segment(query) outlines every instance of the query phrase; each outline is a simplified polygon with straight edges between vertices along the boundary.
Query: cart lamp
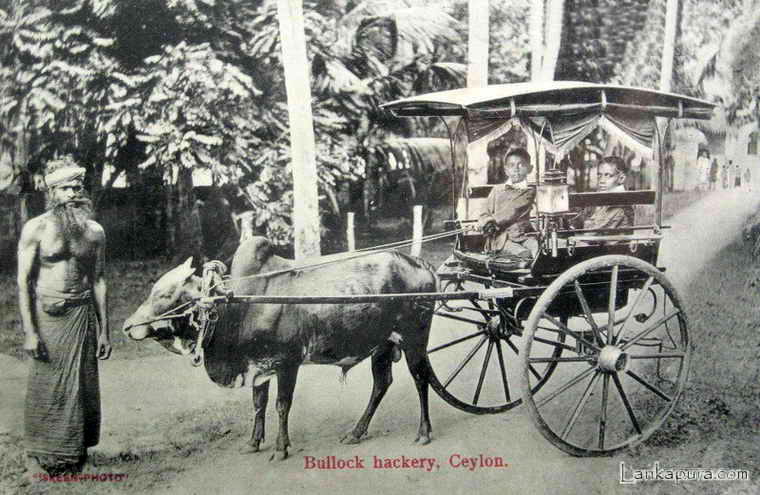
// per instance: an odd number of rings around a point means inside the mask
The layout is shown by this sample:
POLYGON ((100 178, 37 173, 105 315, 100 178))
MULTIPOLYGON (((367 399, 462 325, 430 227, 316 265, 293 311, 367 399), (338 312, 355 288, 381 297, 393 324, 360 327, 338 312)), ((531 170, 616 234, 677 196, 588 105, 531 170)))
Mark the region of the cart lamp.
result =
POLYGON ((565 179, 565 175, 560 169, 551 169, 546 171, 543 177, 543 181, 538 185, 536 195, 538 212, 546 214, 557 214, 569 211, 569 201, 568 186, 565 179))

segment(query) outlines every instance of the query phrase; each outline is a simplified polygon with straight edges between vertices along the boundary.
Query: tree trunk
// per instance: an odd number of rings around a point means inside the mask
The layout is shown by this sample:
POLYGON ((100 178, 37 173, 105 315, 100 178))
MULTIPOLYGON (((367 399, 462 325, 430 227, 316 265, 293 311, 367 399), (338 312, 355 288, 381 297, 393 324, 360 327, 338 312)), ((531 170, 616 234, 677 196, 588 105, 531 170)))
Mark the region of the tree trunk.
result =
MULTIPOLYGON (((660 84, 660 91, 671 92, 674 62, 675 46, 677 29, 678 11, 678 0, 667 0, 663 47, 661 63, 660 84)), ((658 171, 658 190, 664 192, 668 190, 668 183, 670 187, 669 190, 673 190, 672 178, 674 174, 675 163, 672 158, 672 150, 667 149, 663 149, 665 156, 660 157, 659 152, 656 153, 660 167, 658 171), (669 163, 669 169, 662 170, 665 166, 665 162, 669 163)), ((666 122, 664 118, 658 118, 657 121, 660 131, 660 135, 665 139, 664 132, 670 132, 670 127, 666 126, 666 122)), ((662 194, 658 194, 658 210, 662 209, 662 194)))
POLYGON ((289 124, 291 140, 291 162, 293 178, 294 196, 293 221, 296 259, 319 255, 321 251, 320 246, 320 227, 315 142, 312 114, 309 67, 307 57, 302 5, 301 0, 278 0, 277 4, 289 115, 289 124))
POLYGON ((561 45, 562 31, 564 16, 564 0, 548 0, 546 22, 546 35, 545 50, 540 74, 540 80, 545 81, 553 81, 554 79, 558 57, 561 45))
POLYGON ((531 80, 536 82, 539 78, 541 73, 543 50, 543 35, 544 13, 544 0, 532 0, 531 5, 530 28, 531 50, 531 80))
POLYGON ((469 21, 468 52, 467 83, 468 88, 488 86, 489 30, 489 0, 469 0, 468 7, 469 11, 468 15, 469 21))
POLYGON ((664 39, 661 63, 660 86, 660 91, 671 92, 674 61, 675 46, 678 14, 678 0, 667 0, 664 39))

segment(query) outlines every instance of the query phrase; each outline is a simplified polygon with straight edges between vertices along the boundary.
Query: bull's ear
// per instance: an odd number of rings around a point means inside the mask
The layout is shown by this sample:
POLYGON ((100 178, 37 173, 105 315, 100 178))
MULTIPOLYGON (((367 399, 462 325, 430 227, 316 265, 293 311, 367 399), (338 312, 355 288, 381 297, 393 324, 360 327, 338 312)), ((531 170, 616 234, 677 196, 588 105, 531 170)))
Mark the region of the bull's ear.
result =
POLYGON ((188 280, 195 272, 195 270, 192 265, 193 258, 191 255, 181 266, 181 279, 184 281, 188 280))

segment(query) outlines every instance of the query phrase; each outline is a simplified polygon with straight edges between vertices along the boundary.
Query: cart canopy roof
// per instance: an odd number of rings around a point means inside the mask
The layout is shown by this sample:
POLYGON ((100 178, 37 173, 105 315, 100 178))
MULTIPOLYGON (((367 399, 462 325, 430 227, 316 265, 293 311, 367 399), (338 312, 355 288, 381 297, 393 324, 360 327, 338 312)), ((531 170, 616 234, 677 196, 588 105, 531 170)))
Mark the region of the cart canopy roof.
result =
POLYGON ((623 108, 655 116, 709 119, 715 104, 694 98, 642 88, 608 85, 571 81, 556 81, 544 83, 522 83, 495 85, 478 88, 465 88, 424 94, 387 103, 381 106, 399 116, 463 116, 486 117, 503 118, 505 113, 534 116, 571 115, 593 111, 604 111, 611 108, 623 108))
POLYGON ((629 147, 645 155, 651 153, 656 132, 654 117, 710 119, 715 104, 698 99, 649 89, 569 81, 496 85, 479 88, 467 88, 426 94, 395 101, 381 106, 397 116, 409 117, 420 116, 454 116, 465 117, 467 122, 466 131, 468 142, 473 142, 498 132, 505 132, 506 126, 517 125, 541 138, 547 150, 558 156, 564 155, 598 126, 617 136, 629 147))

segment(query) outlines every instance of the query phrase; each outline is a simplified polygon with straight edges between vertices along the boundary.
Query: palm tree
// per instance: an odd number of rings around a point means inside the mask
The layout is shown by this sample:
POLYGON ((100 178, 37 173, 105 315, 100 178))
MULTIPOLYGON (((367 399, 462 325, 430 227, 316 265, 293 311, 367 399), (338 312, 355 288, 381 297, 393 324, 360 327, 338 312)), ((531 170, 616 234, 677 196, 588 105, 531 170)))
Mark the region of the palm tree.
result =
POLYGON ((758 0, 745 0, 741 9, 722 33, 721 40, 709 55, 702 59, 698 72, 697 80, 704 94, 720 101, 725 113, 725 119, 728 125, 737 127, 752 120, 758 121, 759 116, 757 100, 760 95, 760 74, 757 69, 760 64, 760 55, 757 51, 757 46, 760 41, 760 6, 758 0))

